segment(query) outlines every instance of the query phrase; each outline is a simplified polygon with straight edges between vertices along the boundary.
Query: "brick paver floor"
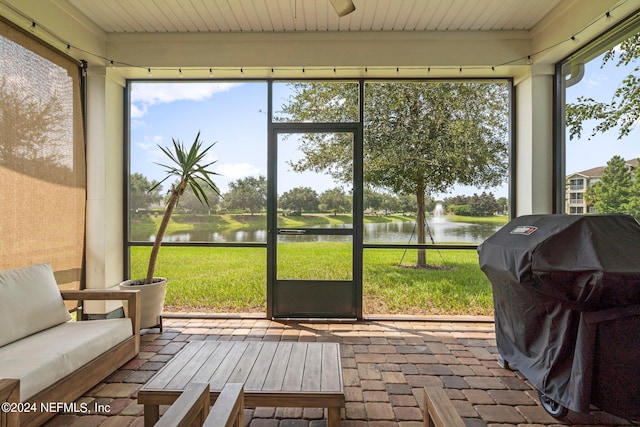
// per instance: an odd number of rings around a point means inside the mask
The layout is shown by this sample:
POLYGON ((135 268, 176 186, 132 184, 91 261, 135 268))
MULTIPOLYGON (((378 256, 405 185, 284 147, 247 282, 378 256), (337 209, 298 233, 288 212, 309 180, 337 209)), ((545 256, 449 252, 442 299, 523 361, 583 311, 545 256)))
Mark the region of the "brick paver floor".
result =
MULTIPOLYGON (((561 425, 600 426, 630 425, 632 423, 594 409, 589 415, 570 413, 566 422, 562 423, 548 415, 539 404, 536 392, 519 373, 498 367, 493 323, 484 321, 411 321, 389 320, 342 323, 277 322, 253 318, 209 319, 196 318, 164 319, 165 327, 162 335, 156 330, 148 330, 142 337, 140 354, 78 400, 90 413, 57 414, 46 426, 143 426, 142 407, 136 400, 137 390, 189 341, 202 340, 324 341, 340 343, 346 398, 342 427, 420 427, 423 419, 423 388, 427 386, 442 386, 468 427, 524 427, 557 426, 561 425)), ((324 410, 316 408, 261 408, 245 408, 245 425, 251 427, 325 427, 324 410)))

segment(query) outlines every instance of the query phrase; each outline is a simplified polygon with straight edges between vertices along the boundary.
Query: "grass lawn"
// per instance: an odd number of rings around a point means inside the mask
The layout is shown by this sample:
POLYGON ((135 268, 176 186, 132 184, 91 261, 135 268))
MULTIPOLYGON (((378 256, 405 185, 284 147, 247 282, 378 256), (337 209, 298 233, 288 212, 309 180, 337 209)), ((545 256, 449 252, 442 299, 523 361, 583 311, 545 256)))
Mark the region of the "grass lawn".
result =
POLYGON ((417 250, 406 251, 401 267, 397 266, 404 251, 384 249, 369 249, 364 252, 364 267, 363 294, 365 311, 369 314, 448 314, 493 315, 493 302, 490 282, 479 268, 477 252, 472 250, 427 250, 427 263, 435 268, 427 269, 418 269, 412 268, 417 258, 417 250))
MULTIPOLYGON (((173 214, 167 229, 168 234, 179 232, 198 230, 216 231, 229 230, 243 230, 248 231, 266 229, 266 216, 263 212, 252 215, 246 214, 225 214, 203 215, 173 214)), ((327 225, 352 224, 353 220, 351 214, 329 214, 325 213, 311 214, 306 214, 299 216, 278 216, 278 227, 309 227, 327 225)), ((159 226, 163 216, 157 214, 141 214, 131 216, 131 226, 132 232, 147 235, 154 235, 159 226)), ((415 216, 396 215, 367 215, 363 218, 365 223, 381 223, 415 221, 415 216)))
MULTIPOLYGON (((169 278, 164 310, 171 311, 236 312, 266 312, 266 250, 261 248, 212 248, 190 247, 162 247, 159 255, 155 275, 169 278)), ((131 277, 145 277, 150 247, 133 247, 131 251, 131 277)))
MULTIPOLYGON (((409 267, 417 258, 416 250, 410 250, 404 255, 403 266, 397 266, 405 251, 386 249, 368 249, 364 251, 363 293, 364 315, 385 314, 464 314, 493 315, 491 285, 478 266, 477 253, 472 250, 427 250, 428 263, 438 268, 424 270, 409 267)), ((166 302, 166 311, 239 312, 266 312, 266 250, 262 248, 226 248, 162 247, 155 276, 169 277, 166 302)), ((308 243, 281 244, 278 249, 282 262, 279 272, 279 278, 350 279, 350 246, 343 243, 327 242, 308 243)), ((132 277, 144 277, 150 247, 134 247, 131 251, 132 277)))
POLYGON ((474 217, 454 215, 447 215, 446 219, 450 222, 464 222, 479 223, 488 224, 503 225, 508 223, 509 219, 507 215, 503 215, 483 217, 474 217))

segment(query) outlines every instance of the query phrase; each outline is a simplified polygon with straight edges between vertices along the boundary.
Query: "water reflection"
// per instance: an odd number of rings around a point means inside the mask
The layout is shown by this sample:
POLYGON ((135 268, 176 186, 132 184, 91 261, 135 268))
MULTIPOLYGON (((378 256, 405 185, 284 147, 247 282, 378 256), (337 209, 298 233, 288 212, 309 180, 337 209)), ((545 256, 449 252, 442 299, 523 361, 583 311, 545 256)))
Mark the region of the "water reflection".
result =
MULTIPOLYGON (((475 244, 480 243, 497 231, 502 225, 468 222, 451 222, 445 217, 430 217, 427 223, 427 242, 442 243, 466 243, 475 244)), ((267 242, 267 232, 264 228, 256 230, 240 230, 218 231, 211 233, 211 231, 195 231, 175 233, 164 237, 164 241, 171 242, 197 242, 240 243, 267 242)), ((414 222, 388 222, 386 223, 364 223, 364 243, 417 243, 417 230, 414 222)), ((278 242, 312 241, 351 241, 351 236, 279 235, 278 242)), ((352 227, 348 224, 338 224, 334 226, 325 225, 321 227, 330 227, 341 228, 352 227)), ((154 235, 146 236, 148 241, 154 241, 154 235)), ((140 239, 133 233, 132 240, 140 239)))
MULTIPOLYGON (((444 217, 438 217, 428 219, 426 232, 427 242, 444 243, 480 243, 501 228, 501 226, 492 224, 463 222, 450 222, 444 217)), ((417 228, 415 223, 407 222, 395 222, 393 223, 381 223, 365 224, 364 229, 364 241, 368 243, 417 243, 417 228)))

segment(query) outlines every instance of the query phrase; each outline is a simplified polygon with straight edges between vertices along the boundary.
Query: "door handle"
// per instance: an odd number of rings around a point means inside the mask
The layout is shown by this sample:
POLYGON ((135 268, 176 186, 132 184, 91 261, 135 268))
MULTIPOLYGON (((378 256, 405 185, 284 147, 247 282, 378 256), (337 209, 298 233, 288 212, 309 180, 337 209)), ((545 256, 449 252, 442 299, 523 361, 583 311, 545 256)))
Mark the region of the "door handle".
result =
POLYGON ((278 234, 290 235, 302 235, 306 234, 306 230, 304 229, 279 229, 278 232, 278 234))

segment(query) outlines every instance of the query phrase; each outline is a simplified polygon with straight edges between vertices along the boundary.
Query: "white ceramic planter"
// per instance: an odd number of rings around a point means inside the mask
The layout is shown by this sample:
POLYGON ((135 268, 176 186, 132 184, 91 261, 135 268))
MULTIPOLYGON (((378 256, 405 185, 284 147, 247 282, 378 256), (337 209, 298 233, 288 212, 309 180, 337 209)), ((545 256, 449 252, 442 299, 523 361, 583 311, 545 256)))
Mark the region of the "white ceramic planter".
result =
POLYGON ((163 309, 167 283, 167 278, 154 278, 152 284, 144 284, 144 279, 132 279, 120 283, 119 288, 126 290, 138 290, 140 301, 140 329, 150 328, 161 325, 161 316, 163 309))

